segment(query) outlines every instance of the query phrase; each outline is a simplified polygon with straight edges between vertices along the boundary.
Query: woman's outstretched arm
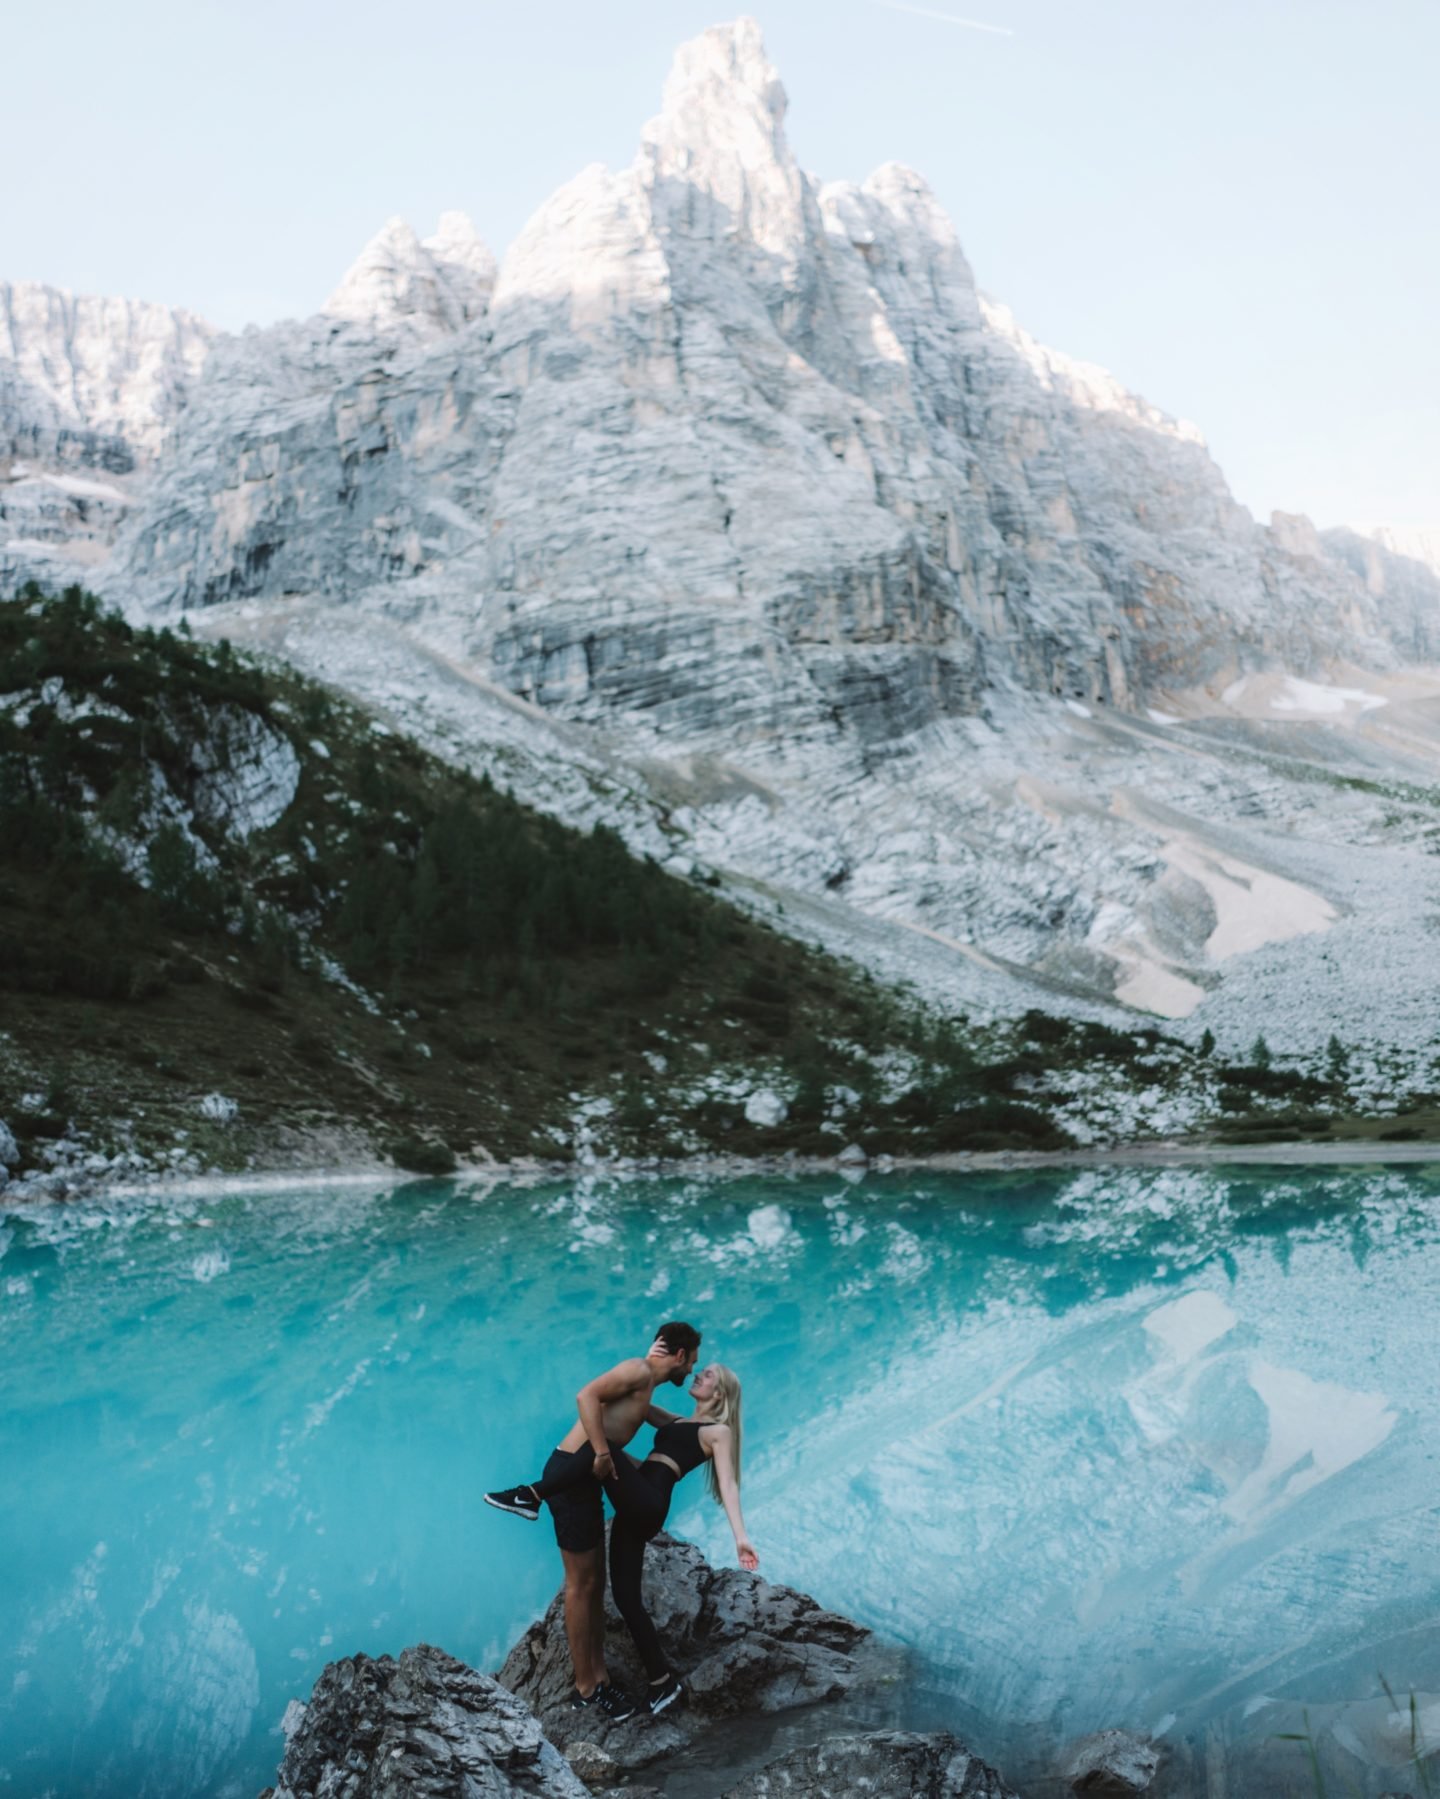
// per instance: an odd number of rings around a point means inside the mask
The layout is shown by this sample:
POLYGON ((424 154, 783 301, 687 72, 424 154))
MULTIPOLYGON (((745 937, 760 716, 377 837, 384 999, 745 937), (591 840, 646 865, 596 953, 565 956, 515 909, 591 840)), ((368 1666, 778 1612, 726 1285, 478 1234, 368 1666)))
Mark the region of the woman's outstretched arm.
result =
POLYGON ((714 1463, 722 1504, 735 1539, 737 1558, 742 1567, 752 1571, 759 1566, 759 1555, 748 1537, 741 1508, 738 1483, 735 1476, 731 1433, 727 1425, 708 1427, 713 1433, 710 1448, 714 1463))
POLYGON ((686 1415, 669 1411, 652 1403, 647 1409, 645 1416, 646 1423, 657 1428, 667 1424, 675 1423, 681 1421, 686 1415))

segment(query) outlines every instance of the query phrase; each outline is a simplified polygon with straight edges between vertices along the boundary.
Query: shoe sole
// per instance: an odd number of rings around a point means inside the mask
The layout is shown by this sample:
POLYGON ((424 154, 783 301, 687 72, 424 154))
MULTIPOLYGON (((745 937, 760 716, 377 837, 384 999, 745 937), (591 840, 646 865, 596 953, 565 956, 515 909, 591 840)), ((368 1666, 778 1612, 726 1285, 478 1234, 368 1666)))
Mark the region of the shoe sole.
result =
POLYGON ((533 1522, 538 1521, 539 1513, 523 1507, 507 1505, 487 1494, 482 1496, 486 1504, 505 1513, 533 1522))

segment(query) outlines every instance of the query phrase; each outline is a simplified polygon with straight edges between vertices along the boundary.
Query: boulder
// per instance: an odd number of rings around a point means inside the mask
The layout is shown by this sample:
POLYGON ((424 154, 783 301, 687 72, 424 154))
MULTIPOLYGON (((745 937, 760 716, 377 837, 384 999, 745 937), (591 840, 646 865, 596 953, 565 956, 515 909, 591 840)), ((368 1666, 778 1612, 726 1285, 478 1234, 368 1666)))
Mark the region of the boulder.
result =
POLYGON ((545 1737, 531 1710, 497 1682, 424 1643, 376 1660, 362 1654, 327 1665, 302 1713, 287 1707, 288 1736, 272 1799, 467 1799, 507 1799, 511 1794, 533 1799, 589 1799, 586 1787, 545 1737))
MULTIPOLYGON (((880 1648, 865 1628, 822 1608, 808 1596, 741 1570, 712 1568, 697 1549, 660 1533, 647 1553, 643 1595, 674 1668, 687 1687, 687 1700, 653 1720, 615 1724, 569 1708, 572 1674, 564 1631, 562 1592, 513 1648, 498 1676, 500 1683, 533 1707, 549 1737, 562 1749, 583 1740, 594 1744, 623 1769, 639 1768, 684 1748, 713 1722, 738 1714, 768 1714, 840 1697, 898 1671, 899 1654, 880 1648)), ((607 1594, 607 1662, 612 1681, 638 1694, 644 1690, 645 1676, 625 1627, 607 1594)))
POLYGON ((947 1732, 924 1734, 886 1731, 860 1735, 841 1736, 789 1753, 762 1770, 750 1774, 722 1794, 721 1799, 853 1799, 859 1793, 873 1799, 1017 1799, 1000 1775, 947 1732))
POLYGON ((1063 1777, 1076 1794, 1123 1797, 1144 1792, 1151 1785, 1160 1763, 1160 1749, 1149 1737, 1121 1729, 1107 1729, 1082 1738, 1071 1747, 1064 1760, 1063 1777))
POLYGON ((576 1775, 590 1788, 608 1788, 621 1771, 614 1757, 591 1740, 581 1739, 569 1743, 565 1750, 565 1758, 576 1775))
POLYGON ((745 1101, 744 1116, 748 1123, 765 1128, 773 1127, 785 1122, 788 1115, 788 1107, 783 1098, 771 1089, 763 1088, 751 1093, 745 1101))
POLYGON ((19 1147, 13 1133, 3 1119, 0 1119, 0 1174, 16 1167, 20 1159, 19 1147))

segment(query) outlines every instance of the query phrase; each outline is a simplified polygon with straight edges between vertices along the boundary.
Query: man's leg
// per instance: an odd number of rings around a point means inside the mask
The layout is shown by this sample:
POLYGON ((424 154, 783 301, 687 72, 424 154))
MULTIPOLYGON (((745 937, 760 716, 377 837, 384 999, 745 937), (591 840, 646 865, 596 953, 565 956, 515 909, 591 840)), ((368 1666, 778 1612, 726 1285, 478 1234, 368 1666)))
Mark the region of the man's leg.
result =
POLYGON ((590 1615, 592 1663, 599 1681, 609 1684, 609 1678, 605 1652, 605 1594, 606 1588, 605 1551, 603 1543, 594 1553, 597 1575, 591 1597, 591 1611, 590 1615))
POLYGON ((603 1546, 583 1551, 561 1550, 565 1573, 564 1607, 566 1631, 576 1687, 586 1698, 606 1676, 604 1650, 604 1571, 603 1546))

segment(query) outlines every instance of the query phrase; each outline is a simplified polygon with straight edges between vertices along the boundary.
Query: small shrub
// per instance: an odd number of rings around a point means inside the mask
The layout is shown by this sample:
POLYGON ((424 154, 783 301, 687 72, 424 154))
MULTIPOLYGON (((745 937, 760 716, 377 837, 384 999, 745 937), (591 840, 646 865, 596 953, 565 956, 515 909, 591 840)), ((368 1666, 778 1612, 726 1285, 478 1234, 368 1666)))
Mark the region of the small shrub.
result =
POLYGON ((1063 1018, 1053 1016, 1037 1009, 1030 1009, 1025 1012, 1021 1022, 1024 1035, 1034 1042, 1055 1045, 1065 1042, 1069 1038, 1071 1029, 1069 1022, 1063 1018))
POLYGON ((439 1176, 451 1173, 456 1169, 456 1159, 452 1150, 443 1142, 408 1133, 392 1141, 389 1150, 392 1160, 401 1168, 414 1173, 439 1176))
POLYGON ((1058 1122, 1036 1108, 1018 1102, 993 1100, 952 1114, 936 1126, 932 1136, 936 1147, 945 1150, 992 1150, 1019 1149, 1054 1151, 1072 1146, 1074 1139, 1058 1122))
POLYGON ((74 1101, 73 1080, 69 1069, 63 1064, 53 1070, 47 1083, 44 1096, 44 1107, 47 1112, 58 1115, 67 1115, 71 1109, 74 1101))
POLYGON ((744 997, 771 1005, 788 1006, 788 994, 784 986, 762 971, 756 971, 749 975, 742 984, 741 992, 744 997))
POLYGON ((307 1027, 299 1030, 291 1036, 291 1049, 299 1059, 313 1067, 323 1067, 328 1065, 332 1058, 331 1044, 317 1031, 307 1027))

